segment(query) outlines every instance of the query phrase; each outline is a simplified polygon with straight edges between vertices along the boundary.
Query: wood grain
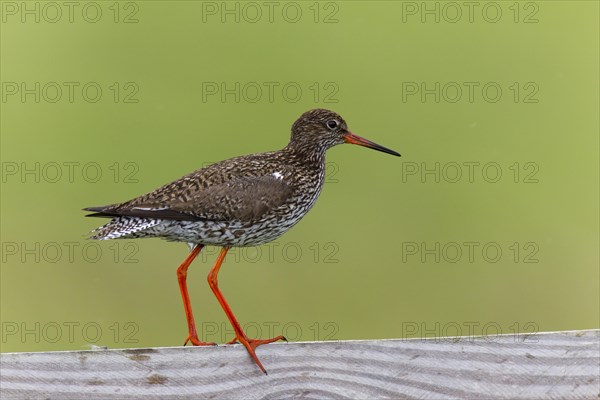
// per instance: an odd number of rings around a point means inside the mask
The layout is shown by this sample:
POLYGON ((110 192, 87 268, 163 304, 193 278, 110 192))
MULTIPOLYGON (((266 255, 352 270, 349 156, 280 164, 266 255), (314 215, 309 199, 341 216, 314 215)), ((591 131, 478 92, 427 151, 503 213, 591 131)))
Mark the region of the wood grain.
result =
POLYGON ((600 395, 600 330, 589 330, 535 334, 537 335, 395 340, 311 342, 272 344, 258 348, 258 354, 270 374, 266 376, 254 365, 241 345, 196 348, 188 347, 29 353, 7 353, 0 355, 1 399, 175 399, 179 398, 274 399, 294 398, 319 399, 427 398, 432 399, 466 398, 471 399, 598 399, 600 395))

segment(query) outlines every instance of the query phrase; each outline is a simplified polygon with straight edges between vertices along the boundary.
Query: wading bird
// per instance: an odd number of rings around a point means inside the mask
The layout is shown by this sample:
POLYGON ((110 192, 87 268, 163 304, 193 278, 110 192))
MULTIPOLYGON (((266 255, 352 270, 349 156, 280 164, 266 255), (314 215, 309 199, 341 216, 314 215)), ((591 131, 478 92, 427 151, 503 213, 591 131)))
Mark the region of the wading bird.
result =
POLYGON ((244 345, 252 358, 265 374, 266 370, 254 352, 257 346, 285 339, 282 335, 269 339, 251 339, 246 336, 218 286, 218 273, 227 252, 231 247, 258 246, 277 239, 297 223, 313 206, 321 191, 325 175, 325 154, 328 149, 339 144, 348 143, 363 146, 397 156, 401 154, 349 132, 346 122, 337 113, 323 109, 315 109, 305 113, 293 124, 289 144, 281 150, 237 157, 219 162, 191 173, 151 192, 122 203, 84 209, 93 212, 87 216, 111 218, 110 222, 92 232, 92 239, 144 238, 156 237, 190 244, 191 252, 176 271, 188 325, 188 336, 185 342, 198 346, 215 344, 199 340, 196 330, 186 283, 188 267, 205 245, 222 246, 215 264, 208 275, 208 282, 233 327, 236 336, 230 343, 240 342, 244 345))

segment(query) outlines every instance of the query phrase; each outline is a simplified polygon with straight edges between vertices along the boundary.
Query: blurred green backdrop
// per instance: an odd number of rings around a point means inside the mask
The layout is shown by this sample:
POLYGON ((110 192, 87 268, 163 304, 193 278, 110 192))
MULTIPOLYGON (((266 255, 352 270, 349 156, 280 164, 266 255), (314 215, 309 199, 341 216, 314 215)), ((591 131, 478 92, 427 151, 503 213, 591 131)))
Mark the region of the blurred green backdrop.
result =
MULTIPOLYGON (((80 350, 90 343, 112 347, 172 346, 182 344, 187 332, 175 271, 187 252, 186 245, 153 240, 88 242, 84 234, 105 221, 84 218, 80 208, 127 200, 211 162, 238 155, 281 148, 287 143, 291 123, 304 111, 317 107, 331 108, 342 114, 356 133, 403 153, 401 160, 356 146, 339 146, 328 153, 328 181, 318 202, 304 220, 275 244, 229 253, 220 276, 221 288, 250 336, 285 334, 292 340, 388 338, 507 333, 595 328, 599 327, 598 210, 598 3, 586 1, 478 2, 470 9, 460 3, 367 1, 253 3, 175 1, 75 2, 72 8, 56 3, 3 1, 1 35, 1 147, 2 169, 1 214, 2 267, 0 271, 2 351, 80 350)), ((205 280, 217 252, 211 248, 191 266, 188 281, 197 323, 206 340, 222 342, 233 335, 205 280)))

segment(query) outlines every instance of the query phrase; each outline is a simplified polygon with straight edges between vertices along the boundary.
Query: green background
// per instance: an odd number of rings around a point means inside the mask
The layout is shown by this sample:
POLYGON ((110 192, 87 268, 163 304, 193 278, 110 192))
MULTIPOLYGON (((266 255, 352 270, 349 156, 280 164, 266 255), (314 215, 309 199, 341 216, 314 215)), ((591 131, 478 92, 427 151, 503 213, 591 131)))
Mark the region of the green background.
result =
MULTIPOLYGON (((306 109, 328 107, 342 114, 354 132, 403 153, 402 159, 353 146, 340 146, 328 152, 328 181, 314 209, 276 244, 229 254, 219 277, 222 290, 250 336, 288 335, 291 340, 389 338, 568 330, 599 327, 598 210, 598 2, 587 1, 498 2, 503 16, 494 24, 494 10, 480 2, 470 22, 465 7, 459 21, 445 3, 426 2, 440 10, 440 21, 406 13, 422 2, 362 1, 321 2, 316 23, 314 2, 296 2, 303 16, 293 24, 294 8, 284 18, 280 2, 270 23, 267 11, 253 24, 254 10, 240 8, 240 18, 202 13, 217 3, 186 1, 142 1, 116 4, 120 12, 115 23, 115 2, 98 2, 103 14, 97 23, 86 22, 81 13, 87 2, 78 3, 72 23, 66 14, 53 23, 54 11, 40 2, 40 22, 11 8, 21 2, 2 2, 1 54, 1 153, 3 172, 1 199, 2 266, 0 271, 2 351, 80 350, 90 343, 112 347, 174 346, 182 344, 187 332, 175 271, 188 247, 155 239, 88 244, 84 234, 105 221, 84 218, 80 208, 128 200, 211 162, 242 154, 278 149, 286 144, 292 122, 306 109), (203 85, 277 82, 273 100, 247 91, 236 103, 234 95, 203 95, 203 85), (411 82, 433 88, 440 81, 440 99, 406 95, 411 82), (66 89, 56 103, 48 82, 79 82, 71 103, 66 89), (87 82, 96 82, 103 90, 98 102, 88 102, 80 91, 87 82), (487 261, 481 253, 486 242, 503 251, 498 262, 487 261), (491 81, 503 94, 495 103, 482 95, 481 88, 491 81), (303 90, 298 102, 282 94, 281 88, 291 81, 303 90), (434 168, 437 162, 442 173, 438 183, 433 175, 406 175, 412 169, 434 168), (33 88, 40 81, 40 96, 13 94, 14 84, 33 88), (483 164, 501 169, 502 177, 493 184, 494 169, 482 176, 483 164), (82 172, 83 165, 100 165, 102 177, 94 183, 94 168, 82 172), (463 82, 478 83, 471 102, 463 82), (471 263, 464 242, 478 243, 471 263), (464 163, 478 163, 471 183, 464 163), (425 251, 440 243, 439 262, 425 251), (23 168, 35 169, 38 162, 40 176, 21 174, 23 168), (463 87, 462 97, 453 103, 455 85, 463 87), (458 164, 462 166, 462 178, 452 182, 458 164), (464 254, 452 262, 457 243, 464 254), (66 163, 75 162, 70 180, 66 163), (130 12, 138 22, 124 23, 130 12), (414 246, 425 254, 407 254, 414 246)), ((221 342, 232 337, 223 313, 205 281, 217 251, 211 248, 191 266, 188 281, 197 323, 206 340, 221 342)))

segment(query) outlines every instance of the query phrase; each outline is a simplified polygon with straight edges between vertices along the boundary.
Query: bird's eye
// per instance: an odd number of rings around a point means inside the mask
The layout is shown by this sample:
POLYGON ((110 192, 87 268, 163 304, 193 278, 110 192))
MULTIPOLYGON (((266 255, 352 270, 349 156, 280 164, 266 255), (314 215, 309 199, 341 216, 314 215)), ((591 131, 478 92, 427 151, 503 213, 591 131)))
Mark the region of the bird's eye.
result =
POLYGON ((338 121, 334 120, 330 120, 326 122, 327 127, 332 130, 336 129, 339 125, 338 121))

